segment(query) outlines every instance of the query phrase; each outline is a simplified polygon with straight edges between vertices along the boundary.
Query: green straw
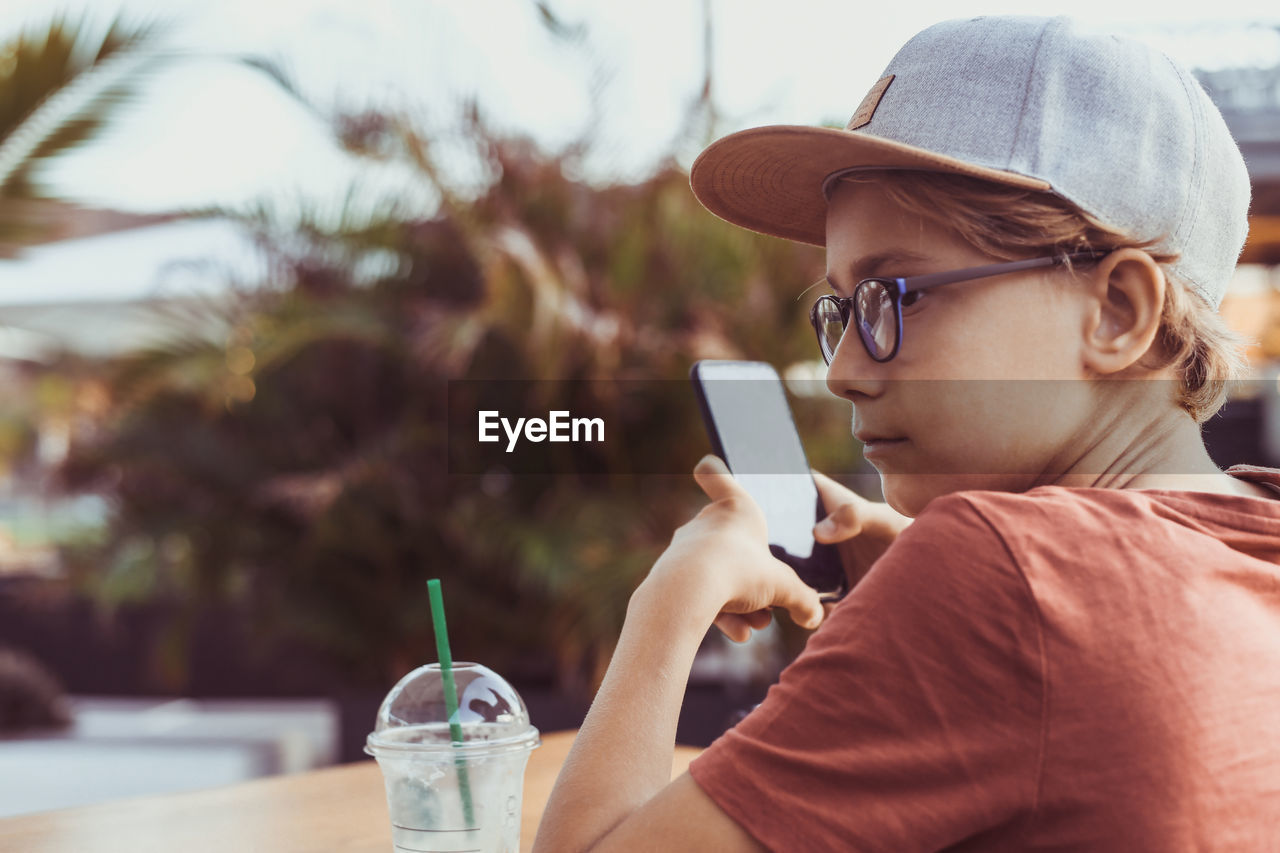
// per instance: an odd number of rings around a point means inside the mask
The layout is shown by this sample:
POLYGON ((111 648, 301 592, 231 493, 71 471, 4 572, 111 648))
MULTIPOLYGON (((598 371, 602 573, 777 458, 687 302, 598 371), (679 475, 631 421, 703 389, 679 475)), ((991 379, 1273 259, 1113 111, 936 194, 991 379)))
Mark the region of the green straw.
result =
MULTIPOLYGON (((458 717, 458 696, 453 674, 451 654, 443 605, 440 579, 429 579, 428 586, 434 633, 444 686, 451 740, 456 746, 463 743, 462 729, 458 717)), ((473 807, 465 759, 460 755, 455 758, 465 819, 469 829, 474 825, 473 807)))

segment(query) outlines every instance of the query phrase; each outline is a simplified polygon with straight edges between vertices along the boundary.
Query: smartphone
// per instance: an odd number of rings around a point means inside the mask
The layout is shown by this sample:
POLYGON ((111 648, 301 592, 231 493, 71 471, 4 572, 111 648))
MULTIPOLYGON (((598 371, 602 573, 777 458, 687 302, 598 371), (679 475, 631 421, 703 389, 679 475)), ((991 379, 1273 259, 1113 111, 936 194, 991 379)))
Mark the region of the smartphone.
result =
POLYGON ((766 362, 703 360, 693 364, 690 376, 714 453, 723 459, 736 479, 763 510, 766 519, 771 552, 794 569, 802 580, 826 599, 839 599, 847 592, 847 580, 835 546, 816 542, 812 534, 813 525, 826 515, 793 418, 780 377, 766 362))

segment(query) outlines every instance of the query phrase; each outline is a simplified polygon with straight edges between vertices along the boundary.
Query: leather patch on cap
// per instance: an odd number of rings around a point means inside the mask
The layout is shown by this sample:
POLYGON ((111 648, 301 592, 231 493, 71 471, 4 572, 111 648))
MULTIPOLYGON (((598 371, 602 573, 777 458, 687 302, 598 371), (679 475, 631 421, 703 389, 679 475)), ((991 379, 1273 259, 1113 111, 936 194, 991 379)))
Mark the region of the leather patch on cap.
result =
POLYGON ((885 92, 896 75, 887 75, 879 80, 871 89, 863 100, 846 126, 845 130, 853 130, 865 125, 870 122, 885 92))

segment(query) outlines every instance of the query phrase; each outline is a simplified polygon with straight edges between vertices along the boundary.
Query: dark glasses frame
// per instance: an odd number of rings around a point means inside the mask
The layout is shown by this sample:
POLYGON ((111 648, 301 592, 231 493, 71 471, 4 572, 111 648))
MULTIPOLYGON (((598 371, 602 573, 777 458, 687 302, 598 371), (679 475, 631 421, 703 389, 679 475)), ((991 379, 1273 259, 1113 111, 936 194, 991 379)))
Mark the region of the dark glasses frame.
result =
POLYGON ((856 316, 859 337, 869 357, 881 364, 893 359, 899 353, 904 331, 900 300, 908 293, 929 289, 945 285, 1010 273, 1063 264, 1067 262, 1094 261, 1106 256, 1106 252, 1084 251, 981 266, 904 278, 875 277, 862 280, 855 287, 851 296, 843 297, 832 294, 824 294, 815 301, 810 311, 810 320, 818 339, 819 348, 827 365, 831 364, 835 351, 828 352, 822 323, 818 317, 824 303, 832 304, 841 319, 843 329, 841 340, 848 330, 850 314, 858 314, 858 297, 864 288, 876 285, 884 288, 890 297, 896 330, 893 348, 887 355, 878 358, 873 342, 868 340, 868 332, 861 316, 856 316))

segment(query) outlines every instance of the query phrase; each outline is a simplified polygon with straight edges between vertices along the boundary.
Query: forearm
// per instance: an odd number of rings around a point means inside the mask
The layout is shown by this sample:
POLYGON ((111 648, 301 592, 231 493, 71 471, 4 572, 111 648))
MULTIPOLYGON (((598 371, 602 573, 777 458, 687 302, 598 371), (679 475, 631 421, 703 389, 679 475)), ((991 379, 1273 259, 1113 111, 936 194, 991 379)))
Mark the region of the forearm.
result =
POLYGON ((642 585, 632 597, 619 641, 602 684, 563 767, 545 811, 535 843, 535 853, 575 853, 588 850, 633 811, 642 805, 670 782, 677 721, 694 655, 715 614, 708 606, 656 585, 642 585))

